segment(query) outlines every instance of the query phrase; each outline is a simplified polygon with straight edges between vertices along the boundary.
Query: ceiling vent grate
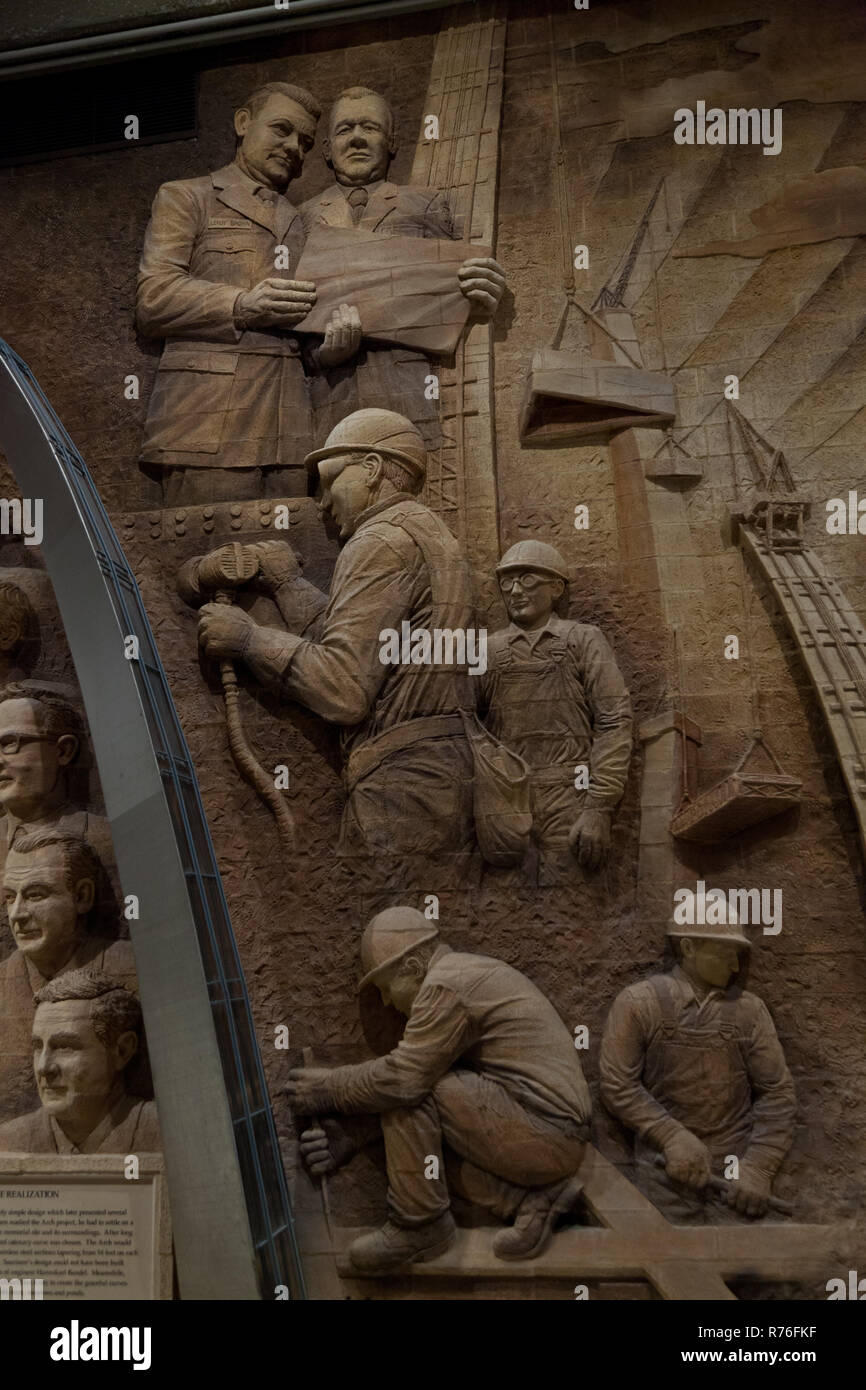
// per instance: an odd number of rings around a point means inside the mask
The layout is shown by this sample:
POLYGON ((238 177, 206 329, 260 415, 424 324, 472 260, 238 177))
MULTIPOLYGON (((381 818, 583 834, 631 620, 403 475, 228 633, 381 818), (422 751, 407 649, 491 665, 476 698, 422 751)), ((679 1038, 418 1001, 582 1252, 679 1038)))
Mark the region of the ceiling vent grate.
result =
POLYGON ((0 85, 0 167, 74 155, 194 137, 197 133, 196 116, 197 71, 187 58, 154 62, 128 63, 30 79, 11 80, 0 85), (137 138, 131 138, 124 132, 136 130, 129 118, 137 119, 137 138))

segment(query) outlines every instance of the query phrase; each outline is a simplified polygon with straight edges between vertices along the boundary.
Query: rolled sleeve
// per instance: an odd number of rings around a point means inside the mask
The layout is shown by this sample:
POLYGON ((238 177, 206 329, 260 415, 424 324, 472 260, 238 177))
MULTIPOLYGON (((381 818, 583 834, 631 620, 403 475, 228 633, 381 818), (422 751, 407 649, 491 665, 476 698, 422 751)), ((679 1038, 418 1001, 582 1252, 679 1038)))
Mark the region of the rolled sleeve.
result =
POLYGON ((378 1113, 392 1108, 419 1105, 470 1043, 470 1022, 468 1014, 458 994, 444 985, 424 987, 415 1002, 402 1040, 394 1050, 385 1056, 364 1063, 334 1069, 328 1080, 331 1107, 336 1111, 350 1113, 378 1113))
POLYGON ((404 556, 389 545, 379 532, 366 532, 353 539, 341 558, 340 574, 335 574, 332 597, 323 619, 319 641, 300 641, 295 644, 283 677, 283 694, 300 702, 326 720, 348 727, 362 722, 372 708, 388 670, 380 657, 384 629, 400 630, 400 623, 411 611, 415 581, 404 556))
POLYGON ((296 577, 284 584, 274 595, 274 599, 289 632, 309 638, 316 638, 320 632, 320 620, 328 604, 327 596, 314 585, 300 577, 296 577))

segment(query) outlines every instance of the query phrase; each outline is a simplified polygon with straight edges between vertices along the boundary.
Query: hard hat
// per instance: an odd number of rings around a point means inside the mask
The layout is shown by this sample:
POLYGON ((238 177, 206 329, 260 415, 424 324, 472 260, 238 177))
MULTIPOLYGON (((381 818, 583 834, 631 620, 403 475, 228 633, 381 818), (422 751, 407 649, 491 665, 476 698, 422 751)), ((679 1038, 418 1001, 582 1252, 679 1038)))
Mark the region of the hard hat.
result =
POLYGON ((408 906, 399 906, 384 910, 373 918, 363 933, 360 950, 362 965, 365 972, 358 986, 360 992, 369 984, 378 983, 392 966, 419 946, 438 937, 438 928, 425 918, 421 912, 408 906))
POLYGON ((717 924, 679 924, 672 919, 668 924, 666 933, 668 937, 680 938, 685 937, 726 941, 737 946, 751 949, 751 944, 738 925, 735 912, 726 910, 726 914, 731 920, 717 924))
POLYGON ((332 429, 323 448, 313 451, 305 457, 305 464, 310 472, 315 472, 315 465, 321 460, 349 452, 358 452, 361 456, 371 451, 380 452, 402 465, 415 479, 423 480, 426 473, 426 448, 420 431, 408 418, 388 410, 376 408, 367 408, 350 413, 332 429))
POLYGON ((556 576, 568 583, 569 577, 567 567, 559 552, 552 545, 532 539, 516 542, 502 557, 496 570, 497 574, 511 570, 527 570, 538 571, 556 576))

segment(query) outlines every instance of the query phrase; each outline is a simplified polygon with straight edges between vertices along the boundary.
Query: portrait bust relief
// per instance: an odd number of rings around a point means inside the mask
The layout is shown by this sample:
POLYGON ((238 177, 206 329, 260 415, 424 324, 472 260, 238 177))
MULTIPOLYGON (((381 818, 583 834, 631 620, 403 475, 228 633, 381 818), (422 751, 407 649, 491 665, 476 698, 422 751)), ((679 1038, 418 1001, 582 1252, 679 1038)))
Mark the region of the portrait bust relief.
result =
POLYGON ((126 1090, 125 1072, 142 1044, 141 1010, 137 997, 114 980, 97 972, 77 969, 55 978, 37 994, 32 1030, 33 1065, 41 1107, 0 1125, 0 1152, 127 1153, 160 1149, 155 1102, 135 1097, 126 1090))

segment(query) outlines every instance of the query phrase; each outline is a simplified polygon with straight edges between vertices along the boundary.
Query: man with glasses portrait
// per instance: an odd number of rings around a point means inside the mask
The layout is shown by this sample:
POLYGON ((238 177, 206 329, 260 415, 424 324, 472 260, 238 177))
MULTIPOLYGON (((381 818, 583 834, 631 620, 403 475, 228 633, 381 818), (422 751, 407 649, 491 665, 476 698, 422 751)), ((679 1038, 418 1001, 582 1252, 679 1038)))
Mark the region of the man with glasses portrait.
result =
POLYGON ((82 808, 80 802, 87 798, 86 788, 77 789, 73 784, 83 760, 85 741, 82 720, 74 705, 53 687, 36 682, 22 682, 0 689, 0 871, 1 875, 8 851, 19 837, 50 826, 61 828, 89 840, 108 870, 114 857, 106 818, 82 808))

